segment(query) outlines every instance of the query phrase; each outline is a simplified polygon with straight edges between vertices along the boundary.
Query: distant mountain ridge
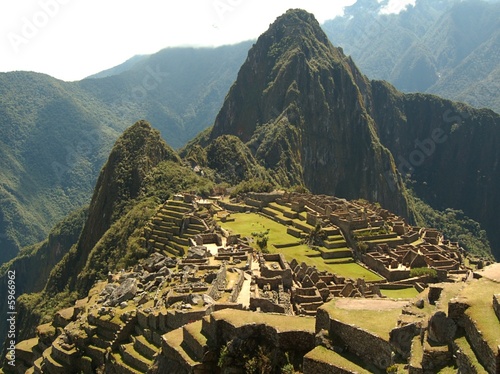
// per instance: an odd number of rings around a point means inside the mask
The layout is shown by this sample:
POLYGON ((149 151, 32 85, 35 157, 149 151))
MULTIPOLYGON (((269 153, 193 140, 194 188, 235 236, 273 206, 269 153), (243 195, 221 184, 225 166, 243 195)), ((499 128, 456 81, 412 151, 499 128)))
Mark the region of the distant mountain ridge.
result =
POLYGON ((78 82, 64 82, 42 74, 24 72, 0 73, 0 214, 0 264, 17 255, 20 248, 41 241, 56 223, 71 211, 88 203, 100 169, 104 163, 113 143, 128 125, 144 118, 152 119, 172 147, 180 147, 210 124, 222 104, 224 97, 235 78, 237 70, 243 62, 251 42, 216 48, 169 48, 151 56, 137 57, 118 67, 100 74, 103 78, 86 79, 78 82))
POLYGON ((325 22, 323 28, 335 44, 343 47, 346 53, 352 56, 362 71, 372 79, 387 80, 404 92, 423 92, 436 94, 453 100, 466 102, 476 107, 488 107, 500 113, 500 70, 498 62, 500 51, 499 35, 500 31, 500 2, 471 0, 465 1, 443 1, 417 0, 414 7, 410 6, 398 15, 381 15, 380 11, 383 5, 375 0, 362 0, 346 8, 344 16, 325 22))

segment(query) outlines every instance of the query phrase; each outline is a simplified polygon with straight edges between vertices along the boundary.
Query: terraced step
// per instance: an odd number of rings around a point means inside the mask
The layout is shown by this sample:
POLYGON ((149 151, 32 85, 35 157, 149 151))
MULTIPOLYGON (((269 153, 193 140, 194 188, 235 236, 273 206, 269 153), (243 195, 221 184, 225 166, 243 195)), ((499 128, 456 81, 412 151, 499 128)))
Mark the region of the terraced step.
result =
POLYGON ((267 207, 266 207, 262 209, 262 212, 271 217, 276 217, 279 213, 276 211, 267 207))
POLYGON ((194 223, 190 223, 188 228, 198 232, 204 232, 205 230, 205 226, 201 224, 194 223))
POLYGON ((64 365, 53 358, 52 353, 52 346, 47 349, 44 352, 42 356, 43 358, 43 365, 47 366, 45 371, 44 369, 44 373, 46 371, 50 373, 51 374, 65 374, 69 371, 68 370, 64 365))
POLYGON ((168 244, 163 246, 163 250, 170 254, 172 256, 173 256, 177 257, 181 255, 181 254, 178 248, 175 248, 173 245, 173 243, 168 243, 168 244))
POLYGON ((183 234, 186 235, 193 236, 201 233, 205 230, 200 230, 192 229, 191 226, 189 228, 184 230, 183 234))
POLYGON ((303 367, 303 372, 332 373, 343 373, 347 372, 352 373, 359 373, 361 374, 368 373, 370 372, 354 362, 359 362, 359 359, 349 359, 349 357, 344 357, 337 353, 322 346, 318 346, 304 356, 303 367))
POLYGON ((117 373, 130 374, 142 374, 142 372, 137 370, 125 363, 119 353, 114 353, 112 354, 113 360, 112 365, 115 369, 117 373))
POLYGON ((129 344, 124 344, 120 346, 120 351, 124 362, 131 367, 139 371, 144 373, 148 371, 148 369, 152 366, 153 362, 152 360, 145 357, 138 352, 134 348, 134 343, 127 343, 129 344))
POLYGON ((168 244, 170 240, 166 237, 160 237, 156 235, 152 235, 154 236, 151 236, 150 240, 153 240, 155 243, 168 244))
POLYGON ((329 249, 328 248, 320 247, 319 250, 323 259, 327 259, 346 258, 352 258, 352 250, 349 248, 345 247, 329 249))
POLYGON ((188 352, 182 347, 183 339, 183 329, 182 327, 165 334, 162 337, 162 351, 165 356, 184 365, 186 367, 194 368, 202 363, 198 361, 188 352))
POLYGON ((273 210, 278 211, 282 213, 284 213, 286 210, 286 208, 281 206, 276 203, 269 203, 267 207, 273 210))
POLYGON ((168 210, 173 211, 184 214, 191 212, 193 209, 193 207, 192 206, 186 207, 169 204, 167 207, 168 210))
POLYGON ((339 240, 325 240, 324 243, 325 247, 329 249, 332 249, 346 247, 346 242, 343 238, 339 240))
POLYGON ((155 354, 157 354, 160 349, 160 348, 151 343, 142 335, 137 335, 139 336, 132 336, 133 343, 134 345, 134 349, 145 357, 151 360, 152 360, 155 354))
POLYGON ((207 345, 207 339, 201 331, 202 327, 202 321, 200 320, 183 326, 183 341, 182 345, 187 347, 194 355, 194 358, 201 362, 208 348, 207 345))
POLYGON ((65 366, 72 367, 76 359, 77 359, 78 353, 77 349, 74 347, 68 350, 65 349, 60 345, 58 339, 52 343, 52 357, 58 362, 65 366))
POLYGON ((168 200, 167 202, 167 206, 171 206, 184 207, 189 209, 193 209, 193 205, 191 203, 187 203, 183 201, 172 200, 168 200))
POLYGON ((169 209, 166 209, 162 210, 162 212, 163 214, 169 217, 173 217, 178 219, 182 219, 183 218, 185 214, 181 212, 178 212, 174 210, 169 209))
POLYGON ((188 246, 190 245, 189 240, 188 238, 178 237, 179 236, 174 236, 172 239, 173 242, 178 244, 182 246, 188 246))
POLYGON ((104 364, 105 360, 106 349, 104 348, 93 345, 87 345, 85 348, 85 352, 87 356, 91 358, 95 366, 99 366, 103 364, 104 364))

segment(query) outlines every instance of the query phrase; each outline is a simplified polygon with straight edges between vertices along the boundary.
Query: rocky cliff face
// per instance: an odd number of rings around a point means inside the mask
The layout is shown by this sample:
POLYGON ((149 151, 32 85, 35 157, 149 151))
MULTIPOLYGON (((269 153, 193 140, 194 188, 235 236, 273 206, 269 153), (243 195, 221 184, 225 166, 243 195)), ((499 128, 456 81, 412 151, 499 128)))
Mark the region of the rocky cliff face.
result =
MULTIPOLYGON (((341 49, 332 46, 312 15, 302 10, 291 10, 278 19, 258 40, 251 50, 217 117, 210 135, 212 143, 227 133, 239 137, 258 163, 268 169, 277 183, 283 186, 304 185, 314 193, 324 193, 352 199, 361 198, 379 202, 384 206, 410 219, 413 215, 407 201, 402 175, 420 197, 437 209, 452 208, 462 210, 486 229, 494 248, 500 248, 500 232, 496 216, 500 201, 495 189, 500 181, 498 142, 500 138, 500 116, 493 111, 476 109, 431 95, 402 94, 385 82, 369 81, 358 69, 350 57, 346 57, 341 49)), ((227 163, 238 162, 228 157, 227 163)), ((217 171, 222 166, 212 165, 217 171)))
POLYGON ((351 198, 363 198, 380 202, 385 206, 409 218, 409 213, 403 184, 396 170, 394 161, 390 153, 381 143, 376 130, 376 123, 366 109, 370 83, 359 71, 350 58, 346 57, 341 50, 333 47, 312 15, 302 10, 290 10, 276 21, 258 40, 251 50, 238 75, 215 122, 211 135, 212 141, 225 134, 237 135, 250 149, 255 158, 264 166, 271 170, 278 183, 285 186, 304 185, 314 193, 322 193, 351 198))
POLYGON ((373 117, 377 122, 381 139, 394 156, 398 169, 411 182, 416 194, 438 209, 451 208, 463 210, 467 215, 481 223, 482 227, 487 230, 496 258, 500 257, 500 228, 497 213, 500 202, 498 187, 500 180, 500 154, 498 147, 500 140, 500 116, 494 112, 486 109, 478 110, 463 104, 453 102, 428 95, 403 95, 384 82, 372 82, 373 100, 373 117))

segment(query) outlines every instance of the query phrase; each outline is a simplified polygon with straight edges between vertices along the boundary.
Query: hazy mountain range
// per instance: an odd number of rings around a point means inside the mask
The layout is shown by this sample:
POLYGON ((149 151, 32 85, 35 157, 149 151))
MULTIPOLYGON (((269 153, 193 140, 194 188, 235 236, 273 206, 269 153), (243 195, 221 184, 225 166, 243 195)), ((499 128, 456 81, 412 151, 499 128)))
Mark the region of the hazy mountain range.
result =
MULTIPOLYGON (((252 41, 236 45, 212 49, 170 48, 150 56, 136 56, 120 65, 78 82, 66 83, 41 74, 17 72, 0 75, 0 150, 2 157, 0 173, 0 263, 10 259, 24 246, 41 240, 64 214, 87 203, 98 174, 114 141, 129 124, 144 118, 153 123, 172 147, 179 148, 212 123, 247 54, 252 41)), ((417 5, 398 15, 379 15, 381 4, 374 1, 360 1, 347 9, 345 16, 326 22, 323 26, 333 44, 342 47, 369 78, 387 79, 403 91, 425 91, 468 102, 477 106, 488 106, 498 111, 498 18, 498 2, 417 1, 417 5)), ((449 117, 456 117, 456 113, 449 113, 449 117)))

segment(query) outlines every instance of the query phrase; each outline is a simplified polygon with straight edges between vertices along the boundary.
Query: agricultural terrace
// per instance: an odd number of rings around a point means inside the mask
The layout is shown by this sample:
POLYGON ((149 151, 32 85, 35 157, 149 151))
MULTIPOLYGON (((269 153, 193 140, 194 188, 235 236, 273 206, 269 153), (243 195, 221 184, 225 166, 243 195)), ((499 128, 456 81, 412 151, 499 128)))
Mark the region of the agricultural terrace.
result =
POLYGON ((299 239, 287 233, 287 227, 264 216, 254 213, 233 213, 226 222, 219 221, 217 222, 220 226, 234 234, 239 234, 243 237, 253 238, 252 233, 257 233, 269 231, 268 249, 270 253, 283 253, 288 262, 295 258, 299 263, 304 262, 311 266, 316 266, 317 270, 331 272, 352 279, 362 278, 366 281, 378 281, 384 279, 375 273, 370 271, 354 262, 342 263, 331 260, 326 260, 322 258, 320 252, 312 249, 305 244, 301 244, 299 239))

